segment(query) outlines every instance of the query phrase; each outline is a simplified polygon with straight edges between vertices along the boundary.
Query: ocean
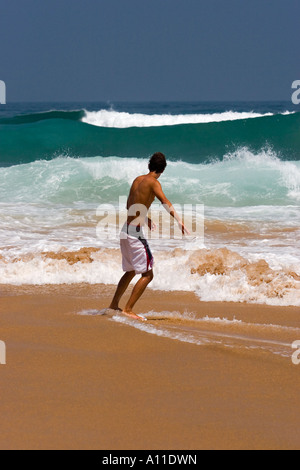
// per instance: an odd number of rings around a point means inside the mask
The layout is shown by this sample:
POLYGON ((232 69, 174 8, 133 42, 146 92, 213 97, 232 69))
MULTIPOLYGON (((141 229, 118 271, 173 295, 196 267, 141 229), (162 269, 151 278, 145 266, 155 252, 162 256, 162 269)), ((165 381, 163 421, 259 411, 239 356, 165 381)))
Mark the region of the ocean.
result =
POLYGON ((170 163, 161 181, 167 197, 176 205, 204 205, 204 237, 195 237, 184 240, 152 237, 151 244, 156 259, 155 278, 151 289, 194 291, 203 301, 227 301, 300 306, 300 110, 289 102, 241 103, 215 103, 12 103, 0 108, 0 284, 37 285, 75 283, 116 284, 122 274, 116 229, 113 214, 119 206, 119 199, 126 196, 135 177, 146 172, 148 159, 156 150, 165 153, 170 163), (107 205, 108 236, 103 237, 98 225, 101 219, 98 207, 107 205))

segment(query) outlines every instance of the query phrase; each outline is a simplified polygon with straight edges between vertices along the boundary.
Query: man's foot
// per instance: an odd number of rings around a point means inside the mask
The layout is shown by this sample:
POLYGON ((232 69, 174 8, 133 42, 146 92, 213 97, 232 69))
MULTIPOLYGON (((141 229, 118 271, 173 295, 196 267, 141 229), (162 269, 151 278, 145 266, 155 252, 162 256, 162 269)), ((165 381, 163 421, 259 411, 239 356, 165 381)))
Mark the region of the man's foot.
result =
POLYGON ((110 310, 117 311, 122 313, 122 308, 121 310, 118 306, 112 305, 109 306, 111 307, 107 308, 110 310))
POLYGON ((133 319, 144 322, 147 322, 147 319, 141 316, 136 314, 133 312, 132 311, 128 312, 124 310, 123 309, 122 313, 127 316, 133 319))

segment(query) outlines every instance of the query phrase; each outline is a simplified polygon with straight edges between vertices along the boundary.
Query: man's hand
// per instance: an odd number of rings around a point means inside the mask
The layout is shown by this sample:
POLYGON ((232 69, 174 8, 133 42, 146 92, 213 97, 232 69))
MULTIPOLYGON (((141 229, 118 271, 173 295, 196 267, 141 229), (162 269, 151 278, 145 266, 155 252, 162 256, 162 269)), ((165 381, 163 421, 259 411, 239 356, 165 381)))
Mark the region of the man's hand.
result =
POLYGON ((147 221, 148 227, 151 231, 155 231, 157 230, 157 226, 149 217, 147 221))
POLYGON ((181 231, 184 236, 187 235, 191 235, 191 234, 188 229, 187 229, 183 223, 184 222, 179 221, 178 224, 181 231))

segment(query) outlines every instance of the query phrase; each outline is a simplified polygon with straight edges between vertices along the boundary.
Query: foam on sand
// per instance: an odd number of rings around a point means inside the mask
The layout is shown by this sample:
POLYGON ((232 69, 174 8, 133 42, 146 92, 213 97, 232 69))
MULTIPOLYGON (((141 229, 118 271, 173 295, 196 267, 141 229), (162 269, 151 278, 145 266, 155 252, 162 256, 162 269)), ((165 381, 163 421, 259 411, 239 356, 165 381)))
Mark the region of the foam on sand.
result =
POLYGON ((148 324, 142 324, 134 320, 128 319, 121 315, 116 315, 112 317, 113 321, 132 327, 146 333, 160 337, 191 344, 198 346, 205 346, 230 349, 237 352, 245 351, 252 353, 258 351, 286 358, 291 356, 291 344, 295 335, 300 329, 281 326, 279 325, 257 324, 234 319, 230 320, 226 318, 200 317, 193 313, 166 312, 149 312, 145 315, 148 320, 148 324))

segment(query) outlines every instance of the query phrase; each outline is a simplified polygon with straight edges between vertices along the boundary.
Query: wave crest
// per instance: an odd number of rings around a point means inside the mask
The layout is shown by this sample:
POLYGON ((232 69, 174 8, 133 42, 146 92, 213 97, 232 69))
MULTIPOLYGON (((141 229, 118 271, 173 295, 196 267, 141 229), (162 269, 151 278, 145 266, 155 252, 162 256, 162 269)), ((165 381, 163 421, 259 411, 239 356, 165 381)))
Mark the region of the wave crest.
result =
POLYGON ((123 158, 147 158, 156 151, 164 152, 170 160, 176 161, 181 160, 194 164, 207 163, 213 159, 222 160, 225 155, 239 148, 246 147, 257 153, 268 144, 284 160, 299 160, 300 139, 299 134, 300 112, 293 115, 278 115, 241 119, 241 114, 237 114, 238 119, 224 120, 227 116, 221 115, 222 122, 216 122, 217 119, 204 114, 195 120, 215 119, 215 121, 183 124, 181 118, 174 126, 174 116, 159 116, 157 124, 145 122, 145 116, 132 123, 121 116, 119 124, 105 123, 116 127, 103 127, 104 123, 99 121, 98 125, 90 125, 80 121, 76 112, 70 117, 68 112, 55 112, 34 117, 32 122, 26 123, 28 116, 24 118, 26 125, 3 125, 0 121, 0 143, 1 165, 6 166, 31 162, 42 159, 52 159, 60 155, 75 157, 117 156, 123 158), (143 127, 127 127, 134 124, 143 127), (48 118, 52 115, 57 118, 48 118))
POLYGON ((85 115, 81 120, 85 123, 95 126, 101 127, 116 128, 145 127, 153 127, 170 126, 186 124, 217 123, 215 122, 231 121, 269 116, 273 116, 272 113, 261 114, 253 112, 240 112, 228 111, 223 113, 203 114, 188 114, 174 115, 170 114, 160 115, 152 115, 136 113, 132 114, 124 112, 119 112, 111 110, 102 110, 93 112, 85 111, 85 115))
MULTIPOLYGON (((223 161, 218 161, 208 164, 190 164, 183 162, 169 162, 167 171, 162 178, 163 185, 167 194, 173 203, 186 204, 196 203, 214 207, 233 207, 298 205, 300 198, 300 162, 282 162, 273 151, 262 151, 256 154, 244 147, 225 156, 223 161)), ((125 196, 133 179, 147 171, 148 161, 143 159, 109 157, 107 158, 100 157, 85 159, 75 159, 62 157, 49 161, 38 161, 33 163, 6 168, 0 168, 0 201, 23 202, 54 202, 67 203, 81 201, 86 202, 117 203, 120 195, 125 196)))

